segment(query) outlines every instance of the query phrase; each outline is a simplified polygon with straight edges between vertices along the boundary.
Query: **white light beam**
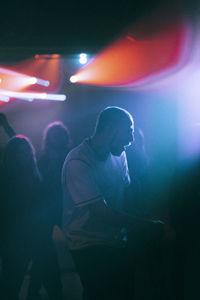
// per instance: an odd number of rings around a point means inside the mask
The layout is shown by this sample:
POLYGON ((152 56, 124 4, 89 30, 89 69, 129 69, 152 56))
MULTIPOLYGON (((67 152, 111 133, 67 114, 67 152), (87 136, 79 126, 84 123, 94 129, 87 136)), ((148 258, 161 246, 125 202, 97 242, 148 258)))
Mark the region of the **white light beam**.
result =
POLYGON ((30 102, 32 100, 30 99, 40 100, 38 99, 45 100, 50 100, 61 101, 65 101, 66 99, 66 95, 62 94, 56 94, 40 93, 36 93, 20 92, 16 92, 5 90, 1 90, 0 88, 0 95, 7 96, 7 97, 20 98, 24 100, 28 100, 28 98, 30 102))

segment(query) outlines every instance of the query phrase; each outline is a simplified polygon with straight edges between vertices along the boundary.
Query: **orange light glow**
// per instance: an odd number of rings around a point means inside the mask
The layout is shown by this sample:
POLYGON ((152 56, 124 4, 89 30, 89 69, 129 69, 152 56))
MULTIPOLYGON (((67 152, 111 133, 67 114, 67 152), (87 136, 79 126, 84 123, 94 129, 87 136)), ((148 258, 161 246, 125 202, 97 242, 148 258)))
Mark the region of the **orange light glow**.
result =
POLYGON ((30 85, 36 84, 37 80, 35 77, 29 76, 23 73, 20 73, 7 68, 0 67, 0 78, 1 76, 0 88, 4 89, 4 88, 12 90, 19 90, 24 88, 30 85))
POLYGON ((60 57, 60 55, 58 54, 39 54, 41 55, 37 54, 33 57, 35 57, 35 59, 59 59, 60 57))
POLYGON ((105 49, 90 63, 75 74, 72 74, 77 77, 77 82, 87 84, 103 86, 120 86, 138 83, 143 81, 151 76, 176 67, 182 60, 188 38, 188 29, 184 22, 177 18, 171 19, 164 18, 162 14, 157 19, 152 17, 137 25, 135 25, 126 32, 117 40, 105 49))
MULTIPOLYGON (((39 76, 50 82, 50 85, 47 90, 49 92, 54 92, 58 91, 59 88, 62 80, 61 75, 61 66, 60 59, 52 59, 48 60, 45 60, 45 62, 42 68, 40 68, 39 72, 39 76)), ((44 61, 43 59, 42 61, 44 61)))
MULTIPOLYGON (((21 92, 44 93, 54 93, 58 91, 62 80, 61 73, 60 55, 54 54, 50 57, 55 59, 47 59, 43 56, 37 55, 32 58, 16 64, 11 66, 0 66, 0 89, 5 90, 12 92, 21 92)), ((6 103, 0 100, 0 107, 6 103)))
POLYGON ((39 78, 51 83, 43 87, 42 86, 42 91, 47 92, 53 92, 59 89, 60 81, 60 59, 58 54, 54 54, 53 57, 56 58, 51 60, 42 58, 39 56, 36 60, 34 56, 34 58, 18 63, 14 65, 0 68, 0 77, 1 79, 0 88, 12 91, 22 91, 26 89, 37 92, 41 92, 41 88, 35 79, 39 78), (9 71, 6 73, 3 72, 4 69, 9 71))

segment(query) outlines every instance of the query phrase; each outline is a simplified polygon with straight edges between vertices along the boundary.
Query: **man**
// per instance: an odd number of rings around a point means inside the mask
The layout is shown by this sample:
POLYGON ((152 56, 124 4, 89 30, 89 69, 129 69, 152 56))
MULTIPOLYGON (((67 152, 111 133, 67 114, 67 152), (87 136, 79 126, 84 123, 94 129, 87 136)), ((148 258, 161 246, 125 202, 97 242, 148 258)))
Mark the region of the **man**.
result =
POLYGON ((130 276, 130 263, 126 254, 126 229, 131 230, 138 223, 149 224, 153 221, 131 216, 123 212, 123 201, 126 189, 129 185, 130 181, 126 158, 125 149, 133 140, 134 126, 132 116, 124 109, 117 107, 107 107, 100 114, 97 120, 96 127, 93 136, 87 139, 81 144, 70 152, 65 161, 63 168, 62 180, 64 193, 63 229, 68 240, 68 243, 83 285, 85 299, 129 299, 128 294, 124 295, 126 288, 126 294, 131 286, 129 283, 130 276))

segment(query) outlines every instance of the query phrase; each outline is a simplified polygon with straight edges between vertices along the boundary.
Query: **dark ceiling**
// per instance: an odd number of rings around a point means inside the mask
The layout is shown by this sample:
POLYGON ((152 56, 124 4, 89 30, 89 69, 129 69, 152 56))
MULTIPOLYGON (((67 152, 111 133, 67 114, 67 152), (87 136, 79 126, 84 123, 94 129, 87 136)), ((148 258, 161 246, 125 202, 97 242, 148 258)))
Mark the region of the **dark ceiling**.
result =
MULTIPOLYGON (((78 0, 67 1, 55 0, 36 0, 28 1, 8 1, 4 8, 0 13, 0 23, 1 27, 0 36, 0 52, 1 58, 14 52, 29 53, 33 52, 42 53, 46 52, 69 53, 73 53, 78 51, 97 52, 106 45, 131 24, 153 11, 160 4, 161 0, 124 0, 120 2, 105 0, 100 1, 78 0)), ((196 1, 182 0, 181 4, 185 11, 194 9, 196 1)), ((172 5, 176 1, 171 1, 172 5)))

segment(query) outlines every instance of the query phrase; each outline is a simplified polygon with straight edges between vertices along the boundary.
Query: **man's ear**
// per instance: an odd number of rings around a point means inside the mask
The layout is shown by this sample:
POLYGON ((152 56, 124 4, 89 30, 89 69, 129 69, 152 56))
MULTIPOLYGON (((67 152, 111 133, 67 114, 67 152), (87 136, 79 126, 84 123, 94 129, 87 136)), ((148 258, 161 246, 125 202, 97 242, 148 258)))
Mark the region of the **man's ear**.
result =
POLYGON ((112 141, 118 133, 117 127, 116 124, 115 124, 111 123, 113 124, 108 124, 106 127, 106 134, 109 140, 112 141))

